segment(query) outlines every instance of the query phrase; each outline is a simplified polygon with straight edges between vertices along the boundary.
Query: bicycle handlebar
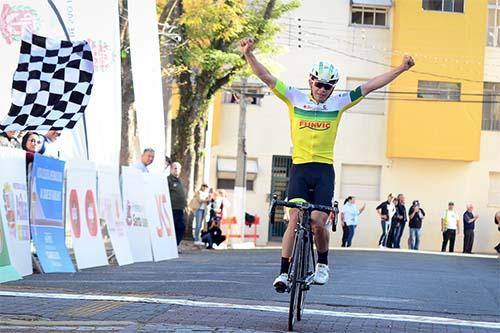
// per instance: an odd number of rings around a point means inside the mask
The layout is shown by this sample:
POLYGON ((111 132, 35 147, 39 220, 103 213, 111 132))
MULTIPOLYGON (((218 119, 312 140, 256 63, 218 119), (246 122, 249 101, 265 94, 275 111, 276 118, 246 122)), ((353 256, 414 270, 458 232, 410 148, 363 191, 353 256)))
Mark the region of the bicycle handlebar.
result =
MULTIPOLYGON (((291 208, 296 208, 302 210, 308 210, 309 212, 316 211, 320 211, 328 214, 333 212, 336 219, 338 215, 338 203, 336 200, 333 206, 334 207, 328 206, 311 204, 307 202, 291 202, 282 200, 278 200, 276 195, 274 195, 272 200, 270 209, 269 214, 269 220, 271 224, 274 224, 274 219, 275 211, 277 206, 281 206, 291 208)), ((336 225, 336 221, 334 221, 335 226, 336 225)))

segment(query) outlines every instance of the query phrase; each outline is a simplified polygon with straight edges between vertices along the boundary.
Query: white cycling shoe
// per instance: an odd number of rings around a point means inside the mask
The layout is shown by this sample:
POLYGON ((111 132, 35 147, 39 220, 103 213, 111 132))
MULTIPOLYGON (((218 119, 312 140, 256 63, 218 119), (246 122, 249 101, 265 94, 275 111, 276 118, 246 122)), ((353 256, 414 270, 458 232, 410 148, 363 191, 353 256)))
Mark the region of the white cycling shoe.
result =
POLYGON ((329 269, 328 265, 317 263, 313 279, 313 282, 316 284, 323 285, 328 281, 329 277, 329 269))
POLYGON ((276 291, 280 293, 284 293, 288 288, 289 287, 288 274, 286 273, 281 273, 274 281, 273 286, 275 287, 276 291))

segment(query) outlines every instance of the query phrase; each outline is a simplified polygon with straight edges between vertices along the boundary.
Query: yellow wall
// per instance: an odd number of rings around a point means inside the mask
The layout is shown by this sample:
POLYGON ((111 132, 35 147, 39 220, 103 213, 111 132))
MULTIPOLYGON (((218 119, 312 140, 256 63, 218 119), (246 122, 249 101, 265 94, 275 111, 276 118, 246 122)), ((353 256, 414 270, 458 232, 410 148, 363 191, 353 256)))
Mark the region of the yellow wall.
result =
POLYGON ((221 114, 222 102, 222 94, 220 91, 215 94, 213 103, 214 107, 213 119, 212 126, 212 136, 211 145, 214 146, 218 144, 219 143, 220 131, 221 114))
MULTIPOLYGON (((394 2, 393 51, 392 65, 396 66, 400 64, 403 51, 413 55, 416 62, 413 72, 403 74, 390 86, 390 91, 404 91, 417 92, 418 80, 461 82, 461 93, 471 93, 482 94, 483 82, 484 56, 486 41, 487 0, 465 1, 465 13, 454 13, 422 10, 422 0, 398 0, 394 2), (430 73, 444 77, 425 74, 430 73)), ((480 159, 480 140, 482 107, 481 103, 469 103, 465 101, 480 101, 483 97, 462 95, 460 102, 432 101, 415 100, 416 94, 407 95, 391 94, 391 99, 400 98, 410 99, 414 101, 389 100, 387 157, 423 158, 471 161, 480 159)))

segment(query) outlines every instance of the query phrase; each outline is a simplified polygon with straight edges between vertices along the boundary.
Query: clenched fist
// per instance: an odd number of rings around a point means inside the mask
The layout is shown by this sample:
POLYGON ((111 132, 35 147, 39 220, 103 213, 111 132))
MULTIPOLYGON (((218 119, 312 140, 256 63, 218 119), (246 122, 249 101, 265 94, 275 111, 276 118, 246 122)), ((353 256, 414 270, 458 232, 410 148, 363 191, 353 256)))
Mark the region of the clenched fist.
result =
POLYGON ((241 51, 243 55, 245 55, 249 53, 253 50, 254 42, 255 41, 251 38, 245 38, 241 40, 240 41, 240 51, 241 51))
POLYGON ((413 58, 409 55, 405 55, 402 62, 402 64, 401 66, 405 69, 403 70, 408 70, 415 65, 415 62, 413 58))

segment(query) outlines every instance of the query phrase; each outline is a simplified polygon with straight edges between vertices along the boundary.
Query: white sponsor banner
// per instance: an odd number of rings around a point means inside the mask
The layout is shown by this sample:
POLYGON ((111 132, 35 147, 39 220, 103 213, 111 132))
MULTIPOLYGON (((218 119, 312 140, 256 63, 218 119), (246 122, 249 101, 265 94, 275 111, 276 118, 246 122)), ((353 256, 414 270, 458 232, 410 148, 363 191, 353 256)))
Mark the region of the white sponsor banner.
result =
POLYGON ((32 274, 32 266, 30 246, 29 210, 26 173, 25 152, 21 150, 2 147, 0 147, 0 163, 1 167, 0 178, 0 223, 3 223, 3 229, 11 263, 16 270, 23 276, 32 274))
POLYGON ((125 222, 125 216, 122 207, 122 201, 121 197, 118 170, 110 167, 104 167, 98 166, 98 187, 99 215, 101 219, 106 226, 113 248, 116 259, 119 265, 125 265, 133 263, 127 232, 127 226, 125 222))
MULTIPOLYGON (((90 158, 111 165, 118 164, 119 160, 121 125, 121 93, 118 0, 108 0, 97 3, 91 3, 87 0, 53 0, 72 40, 88 40, 92 49, 95 70, 94 77, 94 85, 89 104, 85 112, 90 158), (106 24, 96 24, 96 22, 106 22, 106 24)), ((4 117, 10 108, 12 79, 18 61, 21 36, 24 28, 40 35, 56 39, 66 40, 64 31, 48 1, 18 0, 0 0, 0 52, 2 59, 0 66, 0 119, 4 117)), ((72 129, 65 129, 58 141, 61 159, 87 158, 83 119, 72 129)))
MULTIPOLYGON (((0 118, 3 119, 10 109, 11 103, 11 96, 12 78, 18 62, 21 37, 24 30, 28 30, 36 34, 56 39, 66 40, 66 38, 63 30, 54 12, 47 1, 19 0, 0 0, 0 53, 2 57, 0 64, 0 104, 0 118)), ((61 157, 69 157, 86 158, 86 151, 83 124, 81 120, 73 129, 67 129, 63 131, 60 139, 61 145, 61 157)), ((65 2, 82 1, 80 0, 56 0, 55 4, 60 9, 65 2)))
POLYGON ((177 247, 170 199, 167 178, 163 174, 144 173, 145 187, 146 211, 148 218, 153 256, 155 261, 159 261, 178 257, 177 247))
POLYGON ((157 157, 149 169, 158 173, 162 172, 164 167, 163 156, 165 152, 164 114, 163 107, 161 72, 156 5, 156 0, 130 0, 128 5, 129 33, 132 71, 134 80, 134 92, 139 136, 141 148, 152 148, 157 152, 157 157))
POLYGON ((82 269, 90 267, 103 266, 108 264, 102 235, 99 221, 99 217, 97 209, 96 192, 97 171, 94 163, 89 161, 79 160, 72 160, 66 163, 66 224, 71 231, 72 241, 73 247, 78 268, 82 269))
POLYGON ((64 21, 71 39, 84 39, 88 41, 92 50, 94 66, 94 84, 89 104, 85 112, 87 125, 87 133, 90 159, 103 164, 118 165, 119 160, 121 133, 121 80, 120 47, 119 13, 117 0, 96 1, 80 0, 56 0, 56 4, 64 21))
POLYGON ((125 213, 125 219, 127 226, 127 230, 132 257, 135 262, 139 262, 152 261, 152 252, 148 224, 148 219, 146 211, 145 189, 144 178, 142 173, 134 167, 123 166, 122 169, 122 186, 123 206, 125 213))

